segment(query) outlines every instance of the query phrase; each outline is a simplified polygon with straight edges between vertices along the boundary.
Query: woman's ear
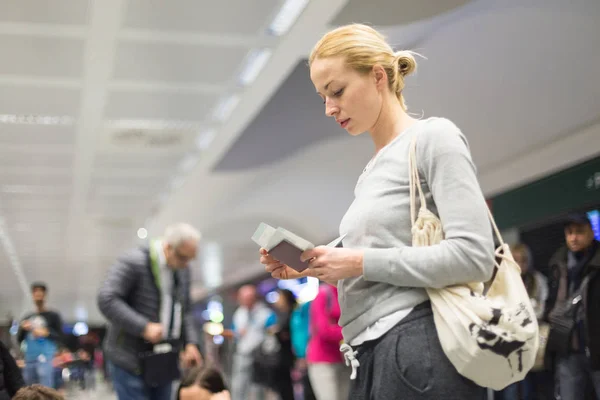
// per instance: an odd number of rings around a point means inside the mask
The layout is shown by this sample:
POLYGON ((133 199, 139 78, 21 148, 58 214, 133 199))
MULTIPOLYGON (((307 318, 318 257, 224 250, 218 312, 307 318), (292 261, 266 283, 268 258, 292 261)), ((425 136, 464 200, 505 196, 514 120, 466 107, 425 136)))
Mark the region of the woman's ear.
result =
POLYGON ((387 75, 384 68, 379 64, 375 64, 372 69, 372 76, 374 80, 375 85, 379 88, 386 88, 387 86, 387 75))

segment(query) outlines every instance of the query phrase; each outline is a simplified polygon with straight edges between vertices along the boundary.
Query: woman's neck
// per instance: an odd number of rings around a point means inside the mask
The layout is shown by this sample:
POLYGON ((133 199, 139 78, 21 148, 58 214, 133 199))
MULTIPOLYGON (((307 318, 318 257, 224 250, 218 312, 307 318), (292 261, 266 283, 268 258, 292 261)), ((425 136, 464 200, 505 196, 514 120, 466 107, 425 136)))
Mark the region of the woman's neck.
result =
POLYGON ((369 132, 375 145, 376 153, 396 138, 400 134, 415 123, 417 122, 417 120, 409 116, 395 97, 387 99, 390 101, 384 101, 380 114, 374 126, 369 132))

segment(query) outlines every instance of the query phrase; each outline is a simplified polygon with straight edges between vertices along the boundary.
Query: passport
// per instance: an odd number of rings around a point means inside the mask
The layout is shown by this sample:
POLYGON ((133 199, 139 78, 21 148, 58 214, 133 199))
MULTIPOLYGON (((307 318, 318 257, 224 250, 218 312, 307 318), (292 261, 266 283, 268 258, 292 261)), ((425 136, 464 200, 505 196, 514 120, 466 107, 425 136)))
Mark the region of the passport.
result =
MULTIPOLYGON (((296 271, 301 272, 308 268, 308 262, 302 262, 300 258, 301 254, 305 251, 316 247, 313 243, 281 227, 275 228, 265 223, 260 223, 252 237, 252 240, 267 251, 272 257, 287 265, 296 271)), ((333 247, 342 247, 342 241, 345 235, 341 235, 326 246, 333 247)))

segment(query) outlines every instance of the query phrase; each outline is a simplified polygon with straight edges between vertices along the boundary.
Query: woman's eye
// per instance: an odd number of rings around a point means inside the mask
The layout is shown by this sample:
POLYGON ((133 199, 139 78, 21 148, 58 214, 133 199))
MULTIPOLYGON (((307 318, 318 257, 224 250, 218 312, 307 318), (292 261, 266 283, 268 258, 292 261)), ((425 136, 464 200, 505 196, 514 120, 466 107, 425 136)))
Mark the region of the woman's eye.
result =
POLYGON ((339 90, 335 92, 334 91, 334 96, 338 97, 342 95, 344 89, 341 89, 339 90))

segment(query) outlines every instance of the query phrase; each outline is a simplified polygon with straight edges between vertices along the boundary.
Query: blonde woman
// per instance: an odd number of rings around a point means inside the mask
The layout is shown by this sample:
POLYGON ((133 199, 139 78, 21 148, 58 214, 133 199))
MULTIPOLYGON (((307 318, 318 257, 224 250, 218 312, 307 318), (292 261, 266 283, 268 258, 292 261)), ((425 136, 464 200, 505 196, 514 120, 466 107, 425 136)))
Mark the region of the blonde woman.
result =
POLYGON ((406 79, 417 67, 411 52, 394 52, 382 35, 368 26, 355 24, 338 28, 328 33, 316 44, 309 58, 311 79, 328 115, 353 137, 368 131, 374 143, 374 155, 357 181, 354 200, 341 222, 340 233, 345 235, 342 248, 319 247, 304 253, 301 259, 310 260, 310 269, 299 274, 261 250, 261 261, 275 278, 285 279, 308 275, 313 276, 338 287, 341 316, 339 320, 346 345, 342 346, 347 362, 353 366, 353 380, 349 398, 354 400, 425 399, 482 399, 485 391, 460 375, 444 354, 438 339, 425 287, 441 288, 453 284, 490 279, 493 271, 493 241, 484 198, 480 189, 465 137, 451 121, 442 118, 414 119, 407 113, 403 93, 406 79), (446 238, 438 245, 427 247, 411 247, 411 233, 408 156, 412 138, 417 138, 418 169, 429 209, 437 213, 442 222, 446 238))

